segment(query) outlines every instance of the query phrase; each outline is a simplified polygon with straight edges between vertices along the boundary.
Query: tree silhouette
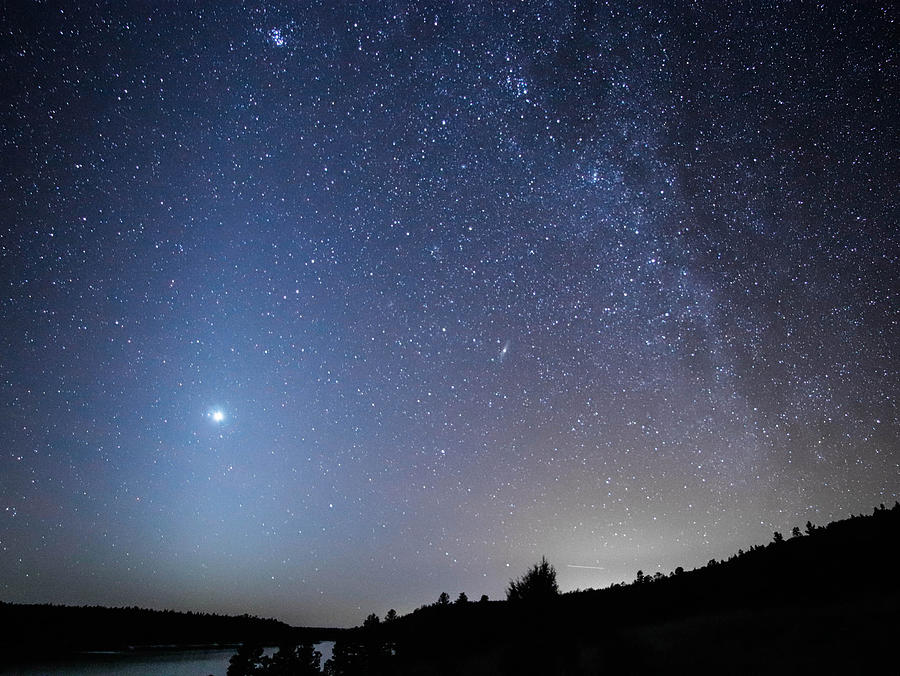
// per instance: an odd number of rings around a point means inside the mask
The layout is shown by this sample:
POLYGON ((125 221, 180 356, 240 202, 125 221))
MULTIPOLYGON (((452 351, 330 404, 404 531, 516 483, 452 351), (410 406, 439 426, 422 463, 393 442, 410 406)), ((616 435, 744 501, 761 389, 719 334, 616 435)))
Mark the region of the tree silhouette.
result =
POLYGON ((487 603, 489 600, 489 598, 487 594, 483 594, 479 600, 480 603, 487 603))
POLYGON ((796 526, 794 526, 792 530, 792 537, 795 538, 801 537, 802 534, 800 528, 796 526))
POLYGON ((247 644, 243 644, 239 648, 236 654, 230 658, 226 676, 251 676, 263 673, 263 650, 261 646, 247 644))
POLYGON ((302 643, 296 649, 297 667, 294 672, 294 676, 310 676, 321 673, 320 669, 322 653, 315 649, 313 643, 302 643))
POLYGON ((388 662, 392 654, 392 649, 383 639, 380 619, 374 613, 367 616, 360 631, 352 638, 341 639, 335 642, 332 653, 332 657, 325 663, 324 672, 327 676, 347 676, 372 675, 388 673, 388 662))
POLYGON ((455 603, 458 605, 460 605, 468 603, 468 598, 465 592, 460 592, 460 593, 455 603))
POLYGON ((328 676, 353 676, 356 674, 362 673, 365 666, 365 660, 363 655, 361 646, 355 642, 344 640, 339 640, 334 643, 332 654, 332 658, 325 662, 324 673, 328 676))
POLYGON ((450 601, 449 596, 446 592, 442 592, 439 597, 437 603, 440 606, 445 606, 449 605, 450 601))
POLYGON ((303 643, 297 646, 281 646, 271 658, 262 657, 262 668, 257 673, 266 676, 312 676, 320 673, 321 653, 315 649, 312 643, 303 643))
POLYGON ((391 608, 387 613, 385 617, 385 622, 391 622, 397 619, 398 615, 395 609, 391 608))
POLYGON ((263 655, 263 648, 257 645, 246 644, 241 646, 236 654, 231 657, 226 676, 312 676, 320 674, 321 653, 314 649, 313 643, 302 643, 298 645, 283 644, 271 657, 263 655))
MULTIPOLYGON (((380 631, 381 625, 379 617, 373 613, 368 616, 363 624, 362 665, 361 673, 370 674, 381 674, 387 671, 388 663, 393 653, 393 647, 385 641, 383 633, 380 631)), ((359 669, 352 673, 360 673, 359 669)))
POLYGON ((784 537, 781 533, 777 531, 773 533, 773 543, 780 543, 784 541, 784 537))
POLYGON ((560 594, 556 578, 556 570, 543 556, 541 562, 533 566, 520 578, 516 580, 511 580, 507 592, 507 600, 515 602, 519 601, 538 602, 544 602, 553 598, 560 594))

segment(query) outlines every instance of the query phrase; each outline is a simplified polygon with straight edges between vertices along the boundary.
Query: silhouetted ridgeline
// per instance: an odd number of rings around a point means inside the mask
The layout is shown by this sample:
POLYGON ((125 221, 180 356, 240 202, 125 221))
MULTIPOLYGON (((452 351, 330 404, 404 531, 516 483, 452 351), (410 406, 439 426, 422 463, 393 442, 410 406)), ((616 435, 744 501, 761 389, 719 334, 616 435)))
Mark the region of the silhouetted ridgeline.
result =
POLYGON ((342 630, 311 628, 296 628, 274 619, 264 619, 248 615, 232 616, 199 613, 151 610, 139 608, 118 608, 12 604, 0 602, 0 625, 4 628, 0 637, 0 644, 5 659, 61 654, 87 650, 111 650, 145 646, 187 646, 233 644, 248 642, 270 645, 288 642, 334 640, 342 630))
POLYGON ((328 673, 334 676, 357 674, 517 674, 722 673, 900 673, 900 660, 894 647, 900 630, 900 578, 896 573, 900 522, 899 505, 821 527, 808 523, 805 532, 796 527, 790 536, 774 535, 773 541, 695 570, 645 576, 640 572, 633 583, 614 585, 605 589, 573 592, 535 602, 450 602, 444 593, 440 602, 383 623, 371 615, 367 623, 338 641, 328 673))
POLYGON ((264 658, 253 645, 293 645, 324 640, 337 640, 324 672, 332 676, 379 676, 516 674, 571 675, 674 673, 756 674, 761 673, 900 673, 895 643, 900 631, 900 577, 896 573, 900 523, 900 505, 819 527, 810 523, 785 537, 776 532, 771 542, 691 571, 646 575, 639 571, 633 583, 558 595, 554 569, 545 559, 510 584, 507 601, 471 601, 462 593, 453 603, 445 592, 436 603, 399 618, 392 610, 383 621, 371 614, 362 627, 349 630, 297 629, 273 620, 163 611, 0 604, 0 623, 7 628, 2 640, 6 659, 55 647, 59 651, 167 644, 247 644, 231 661, 229 676, 318 672, 318 658, 310 646, 264 658))

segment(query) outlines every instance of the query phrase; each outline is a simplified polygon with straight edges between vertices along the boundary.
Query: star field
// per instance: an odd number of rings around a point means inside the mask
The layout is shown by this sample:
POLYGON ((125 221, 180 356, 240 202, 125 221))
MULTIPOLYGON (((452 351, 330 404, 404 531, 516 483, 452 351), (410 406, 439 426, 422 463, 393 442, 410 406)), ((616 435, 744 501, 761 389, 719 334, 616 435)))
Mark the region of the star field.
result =
POLYGON ((811 520, 819 524, 895 501, 900 490, 897 407, 898 303, 896 10, 876 3, 532 3, 199 3, 195 5, 16 3, 0 16, 0 149, 0 597, 7 601, 132 605, 265 615, 307 625, 358 625, 368 612, 407 611, 446 592, 501 597, 507 581, 544 555, 558 567, 562 589, 602 586, 647 572, 699 565, 811 520))

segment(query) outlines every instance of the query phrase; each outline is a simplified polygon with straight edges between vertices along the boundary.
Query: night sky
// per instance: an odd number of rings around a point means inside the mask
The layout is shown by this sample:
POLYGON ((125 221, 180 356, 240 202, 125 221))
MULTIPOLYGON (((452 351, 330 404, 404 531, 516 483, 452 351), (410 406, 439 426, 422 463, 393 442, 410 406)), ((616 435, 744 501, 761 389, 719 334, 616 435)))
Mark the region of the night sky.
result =
POLYGON ((506 583, 544 555, 557 567, 561 589, 595 587, 726 556, 811 520, 820 524, 894 502, 900 492, 898 394, 898 34, 891 2, 490 2, 104 3, 85 6, 18 0, 0 9, 0 600, 140 606, 273 616, 295 624, 356 625, 370 612, 407 611, 447 593, 502 598, 506 583))

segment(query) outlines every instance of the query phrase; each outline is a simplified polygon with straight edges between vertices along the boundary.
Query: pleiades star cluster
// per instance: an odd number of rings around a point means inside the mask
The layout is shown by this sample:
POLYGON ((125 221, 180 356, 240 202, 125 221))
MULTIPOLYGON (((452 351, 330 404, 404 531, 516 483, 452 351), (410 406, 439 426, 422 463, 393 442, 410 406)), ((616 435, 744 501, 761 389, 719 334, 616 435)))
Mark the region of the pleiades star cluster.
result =
POLYGON ((506 583, 545 555, 557 568, 562 589, 594 587, 725 556, 809 521, 820 524, 898 499, 898 42, 896 6, 874 2, 319 2, 75 3, 18 1, 0 10, 0 594, 5 601, 121 605, 263 615, 307 625, 357 625, 369 612, 408 611, 442 593, 502 598, 506 583))

